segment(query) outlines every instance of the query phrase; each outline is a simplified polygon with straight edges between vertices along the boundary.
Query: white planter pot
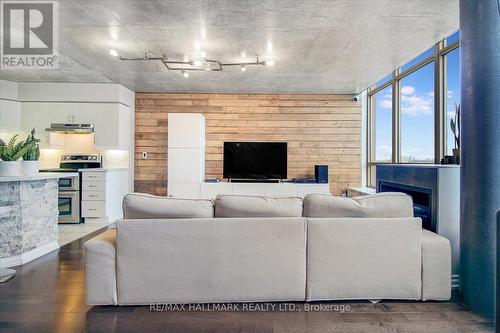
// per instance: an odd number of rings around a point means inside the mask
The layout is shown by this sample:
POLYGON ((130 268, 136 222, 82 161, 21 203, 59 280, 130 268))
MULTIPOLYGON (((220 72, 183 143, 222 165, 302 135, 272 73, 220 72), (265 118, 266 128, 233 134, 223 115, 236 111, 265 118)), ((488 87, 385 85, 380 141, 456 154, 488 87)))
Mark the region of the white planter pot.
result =
POLYGON ((31 176, 37 174, 39 171, 39 162, 38 160, 32 161, 25 161, 23 160, 21 166, 22 164, 22 174, 27 176, 31 176))
POLYGON ((21 174, 21 161, 0 161, 0 176, 3 177, 11 177, 20 176, 21 174))

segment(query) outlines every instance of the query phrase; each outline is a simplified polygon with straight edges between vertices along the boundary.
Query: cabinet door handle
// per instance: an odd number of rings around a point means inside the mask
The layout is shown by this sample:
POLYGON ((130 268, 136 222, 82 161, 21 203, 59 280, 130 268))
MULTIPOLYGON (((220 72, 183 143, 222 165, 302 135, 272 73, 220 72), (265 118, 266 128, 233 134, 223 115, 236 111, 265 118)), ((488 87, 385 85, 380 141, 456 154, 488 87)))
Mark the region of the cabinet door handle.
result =
POLYGON ((97 197, 97 195, 89 195, 89 197, 97 197))

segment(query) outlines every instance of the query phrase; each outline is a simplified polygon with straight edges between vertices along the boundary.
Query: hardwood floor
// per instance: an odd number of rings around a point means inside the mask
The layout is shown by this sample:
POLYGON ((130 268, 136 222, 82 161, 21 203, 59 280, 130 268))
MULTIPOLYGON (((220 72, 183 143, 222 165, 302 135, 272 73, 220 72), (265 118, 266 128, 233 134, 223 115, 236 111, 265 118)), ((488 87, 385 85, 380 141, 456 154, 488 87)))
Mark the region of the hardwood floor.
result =
MULTIPOLYGON (((224 332, 356 332, 387 332, 493 332, 493 318, 475 315, 455 302, 410 302, 386 301, 374 305, 367 302, 324 302, 312 304, 326 304, 351 307, 348 311, 342 313, 333 311, 311 312, 282 312, 278 311, 256 312, 180 312, 170 311, 158 312, 150 311, 148 306, 128 306, 124 307, 102 306, 91 307, 84 304, 83 257, 82 244, 101 230, 91 235, 63 246, 58 252, 54 252, 16 269, 18 273, 14 279, 0 286, 0 332, 46 333, 67 332, 71 333, 86 332, 224 332)), ((298 307, 303 307, 304 303, 292 303, 298 307)))

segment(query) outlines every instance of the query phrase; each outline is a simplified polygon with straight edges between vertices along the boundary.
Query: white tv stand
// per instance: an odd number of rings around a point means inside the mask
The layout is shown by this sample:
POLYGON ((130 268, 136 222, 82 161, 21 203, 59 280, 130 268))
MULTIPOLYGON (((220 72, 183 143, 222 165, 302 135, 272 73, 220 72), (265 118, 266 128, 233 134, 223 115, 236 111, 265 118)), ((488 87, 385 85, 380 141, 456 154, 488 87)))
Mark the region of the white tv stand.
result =
POLYGON ((329 194, 329 183, 288 183, 284 182, 278 183, 260 183, 222 182, 214 183, 202 182, 200 189, 200 198, 214 198, 219 194, 244 195, 277 196, 294 196, 303 197, 308 194, 315 193, 329 194))

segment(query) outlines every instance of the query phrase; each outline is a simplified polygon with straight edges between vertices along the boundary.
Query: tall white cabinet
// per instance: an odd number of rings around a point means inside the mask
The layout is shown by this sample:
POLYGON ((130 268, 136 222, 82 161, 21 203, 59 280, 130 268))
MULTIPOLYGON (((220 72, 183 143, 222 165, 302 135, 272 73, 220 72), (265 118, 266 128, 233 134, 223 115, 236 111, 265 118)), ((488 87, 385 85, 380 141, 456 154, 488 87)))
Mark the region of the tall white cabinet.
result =
POLYGON ((200 188, 205 176, 205 118, 203 114, 189 113, 169 113, 168 118, 168 179, 167 188, 169 196, 185 198, 198 198, 200 195, 200 188))

